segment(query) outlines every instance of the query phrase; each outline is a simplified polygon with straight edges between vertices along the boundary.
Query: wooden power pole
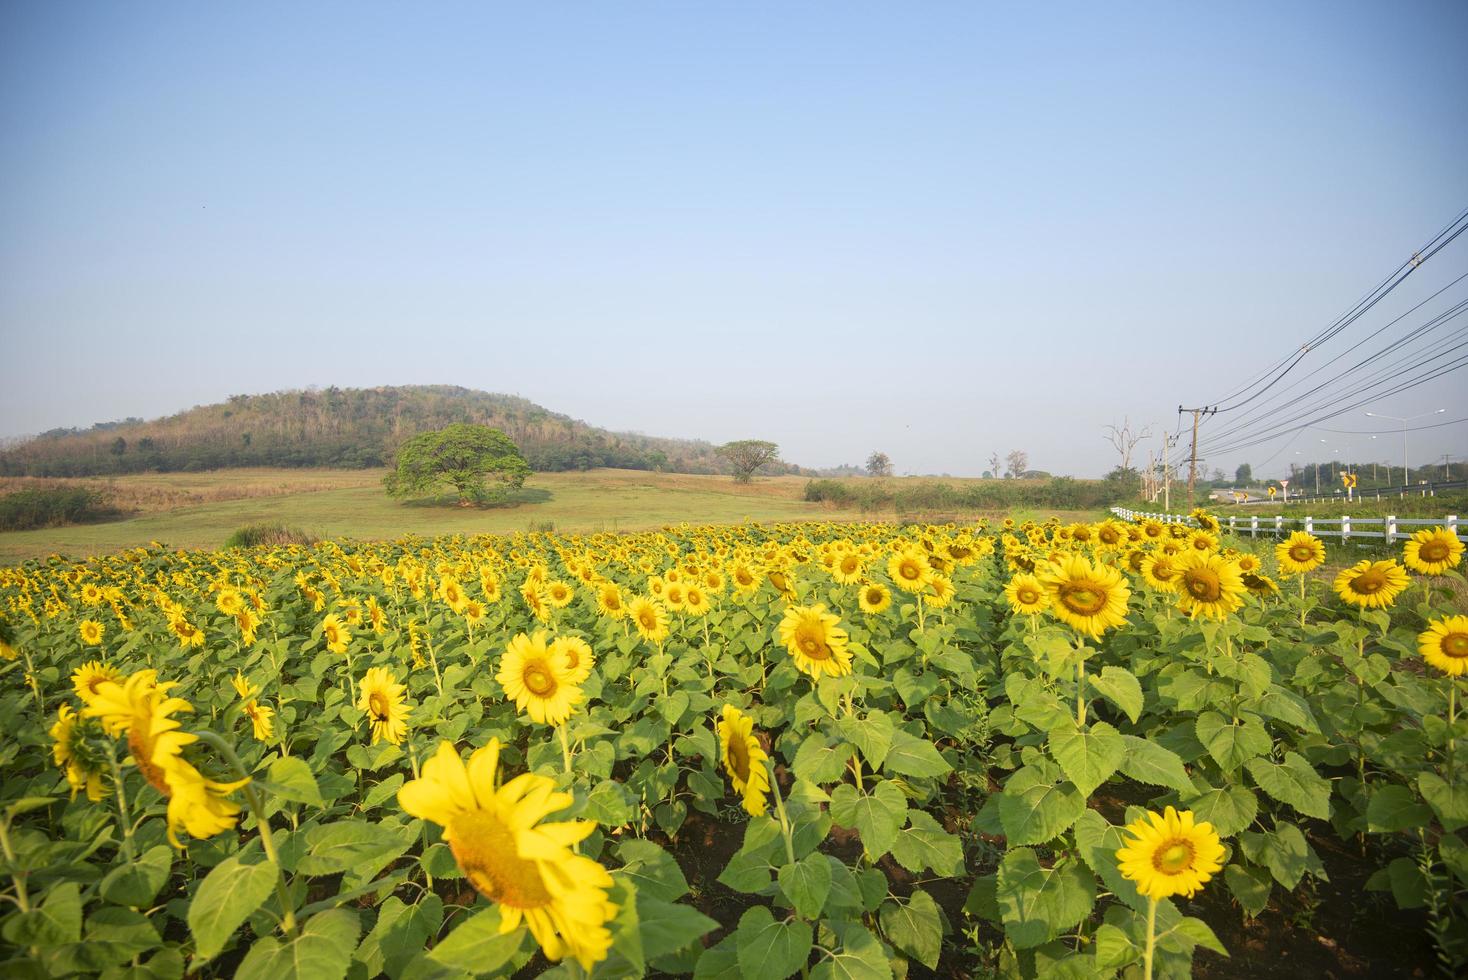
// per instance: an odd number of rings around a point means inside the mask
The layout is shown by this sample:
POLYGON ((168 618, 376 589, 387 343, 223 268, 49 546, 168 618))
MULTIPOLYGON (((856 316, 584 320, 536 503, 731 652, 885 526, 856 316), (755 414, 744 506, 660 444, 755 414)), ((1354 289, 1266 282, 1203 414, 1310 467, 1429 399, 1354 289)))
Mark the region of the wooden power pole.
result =
POLYGON ((1189 461, 1189 472, 1187 498, 1187 506, 1190 511, 1194 506, 1195 486, 1198 460, 1197 451, 1197 441, 1199 421, 1201 416, 1215 413, 1218 409, 1205 407, 1187 409, 1180 405, 1178 409, 1179 414, 1186 412, 1192 412, 1192 437, 1189 461))

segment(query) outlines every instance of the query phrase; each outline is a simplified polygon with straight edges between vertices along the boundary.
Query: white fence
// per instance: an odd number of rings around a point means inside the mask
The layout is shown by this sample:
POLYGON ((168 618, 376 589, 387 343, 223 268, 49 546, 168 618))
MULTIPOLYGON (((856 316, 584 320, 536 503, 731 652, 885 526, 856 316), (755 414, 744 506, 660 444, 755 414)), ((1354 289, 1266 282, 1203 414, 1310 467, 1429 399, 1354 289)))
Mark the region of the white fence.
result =
MULTIPOLYGON (((1292 517, 1277 515, 1273 517, 1253 515, 1248 517, 1232 516, 1220 519, 1223 528, 1232 533, 1253 537, 1268 536, 1282 536, 1298 528, 1320 537, 1335 537, 1346 543, 1353 541, 1360 544, 1379 542, 1392 545, 1423 527, 1446 527, 1463 541, 1457 515, 1448 515, 1442 519, 1405 519, 1391 515, 1381 518, 1354 518, 1344 515, 1338 518, 1292 517)), ((1198 525, 1195 520, 1185 515, 1140 512, 1113 506, 1112 513, 1125 520, 1150 519, 1169 524, 1198 525)))

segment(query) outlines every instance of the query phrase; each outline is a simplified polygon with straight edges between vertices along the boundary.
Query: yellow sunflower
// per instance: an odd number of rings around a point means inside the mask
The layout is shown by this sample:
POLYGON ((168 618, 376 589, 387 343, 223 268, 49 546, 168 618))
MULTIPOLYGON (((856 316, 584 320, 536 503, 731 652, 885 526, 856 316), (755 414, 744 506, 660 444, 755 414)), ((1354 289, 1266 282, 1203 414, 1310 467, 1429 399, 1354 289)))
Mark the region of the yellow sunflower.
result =
POLYGON ((955 588, 952 581, 948 576, 934 573, 929 580, 929 593, 923 598, 929 607, 937 609, 946 608, 954 598, 955 588))
POLYGON ((707 594, 701 586, 691 584, 686 586, 683 597, 683 611, 692 617, 702 617, 711 611, 711 606, 707 594))
POLYGON ((1072 555, 1046 565, 1039 577, 1050 598, 1050 611, 1060 620, 1083 634, 1098 638, 1108 629, 1119 628, 1125 624, 1127 603, 1130 593, 1121 573, 1113 567, 1102 564, 1094 565, 1082 556, 1072 555))
POLYGON ((666 614, 658 603, 649 598, 635 597, 628 607, 629 615, 638 633, 645 641, 660 645, 667 637, 669 630, 666 614))
POLYGON ((63 704, 59 709, 57 722, 48 730, 53 742, 53 758, 57 767, 63 770, 71 789, 73 800, 79 790, 85 789, 89 800, 96 802, 104 798, 109 791, 106 772, 109 764, 90 744, 88 738, 88 723, 76 714, 70 705, 63 704))
POLYGON ((575 685, 581 685, 589 676, 595 664, 595 656, 589 644, 579 637, 563 636, 555 638, 550 647, 551 652, 561 654, 564 658, 567 669, 568 682, 575 685))
POLYGON ((601 584, 596 592, 598 610, 601 615, 615 619, 628 615, 628 610, 619 588, 615 583, 609 581, 601 584))
POLYGON ((1305 531, 1295 531, 1285 540, 1278 543, 1275 547, 1275 555, 1281 574, 1288 576, 1305 574, 1320 566, 1325 560, 1326 554, 1323 542, 1319 539, 1305 531))
POLYGON ((1373 562, 1368 559, 1341 571, 1333 582, 1333 589, 1344 602, 1363 608, 1384 608, 1391 605, 1399 594, 1409 586, 1410 580, 1405 570, 1393 560, 1377 561, 1373 562))
POLYGON ((1193 552, 1182 559, 1179 569, 1178 584, 1179 608, 1194 619, 1201 615, 1207 618, 1222 620, 1241 607, 1246 590, 1242 578, 1235 563, 1219 554, 1193 552))
POLYGON ((407 731, 407 719, 412 710, 404 697, 406 686, 397 682, 392 673, 385 668, 375 667, 369 669, 361 682, 357 707, 365 713, 370 724, 372 745, 383 739, 394 745, 400 744, 407 731))
POLYGON ((831 568, 831 573, 834 580, 841 584, 853 584, 862 580, 864 569, 864 563, 861 555, 855 552, 845 552, 837 557, 831 568))
POLYGON ((898 552, 889 558, 887 568, 889 576, 896 587, 910 593, 919 593, 924 590, 932 573, 930 564, 925 553, 918 549, 909 547, 898 552))
POLYGON ((1468 673, 1468 616, 1456 615, 1429 623, 1429 628, 1418 636, 1419 651, 1428 664, 1453 677, 1468 673))
POLYGON ((84 704, 91 705, 95 700, 99 686, 105 682, 119 682, 122 676, 115 668, 103 664, 99 661, 94 660, 83 663, 71 675, 74 691, 84 704))
POLYGON ((574 597, 574 592, 568 583, 558 579, 545 583, 545 598, 555 608, 564 608, 569 605, 574 597))
POLYGON ((453 856, 472 886, 501 909, 501 934, 512 932, 524 922, 549 960, 558 961, 569 955, 588 971, 609 952, 612 937, 606 925, 619 911, 607 898, 614 881, 602 866, 572 849, 596 829, 592 821, 543 822, 547 816, 572 804, 572 794, 555 791, 552 779, 526 772, 497 787, 500 742, 493 737, 486 746, 472 753, 467 768, 449 742, 441 743, 435 755, 424 764, 421 777, 405 784, 398 793, 399 804, 410 815, 439 824, 453 856))
POLYGON ((825 673, 835 677, 851 673, 851 659, 847 649, 848 638, 845 630, 839 627, 839 617, 827 612, 823 604, 807 607, 789 606, 779 626, 779 637, 793 658, 796 668, 817 680, 825 673))
POLYGON ((1037 577, 1028 573, 1021 573, 1013 577, 1006 586, 1004 594, 1007 601, 1015 614, 1032 616, 1042 613, 1049 606, 1050 598, 1043 585, 1037 577))
POLYGON ((1153 900, 1161 900, 1176 895, 1191 897, 1221 868, 1225 850, 1211 824, 1195 822, 1193 811, 1178 812, 1169 805, 1163 814, 1149 812, 1125 828, 1130 837, 1116 853, 1119 870, 1123 877, 1136 883, 1139 894, 1153 900))
POLYGON ((868 583, 861 588, 858 599, 860 609, 865 613, 873 615, 880 614, 889 608, 892 603, 892 596, 890 590, 885 586, 879 583, 868 583))
POLYGON ((1277 583, 1270 577, 1261 573, 1243 573, 1242 580, 1245 588, 1252 594, 1264 597, 1278 594, 1279 590, 1277 583))
POLYGON ((251 720, 253 735, 258 741, 268 741, 273 735, 273 726, 271 719, 275 711, 268 706, 258 703, 256 696, 260 691, 251 685, 242 673, 237 671, 231 682, 243 702, 242 711, 251 720))
POLYGON ((92 646, 99 645, 103 639, 105 627, 101 623, 94 620, 84 620, 78 625, 79 636, 84 644, 92 646))
POLYGON ((769 774, 766 764, 768 756, 753 733, 753 720, 734 706, 726 704, 722 710, 722 719, 716 724, 724 767, 736 792, 741 794, 745 810, 752 816, 763 816, 767 809, 766 794, 769 789, 769 774))
POLYGON ((351 638, 350 628, 334 613, 326 615, 321 625, 321 636, 330 652, 341 654, 346 654, 351 638))
POLYGON ((1419 530, 1404 545, 1403 563, 1411 570, 1426 575, 1440 575, 1460 563, 1465 547, 1453 532, 1443 527, 1419 530))
POLYGON ((533 637, 521 632, 511 640, 501 661, 501 666, 496 678, 508 697, 515 701, 517 710, 526 713, 537 723, 559 725, 566 721, 584 697, 580 687, 569 680, 570 671, 565 652, 547 645, 547 632, 537 631, 533 637))

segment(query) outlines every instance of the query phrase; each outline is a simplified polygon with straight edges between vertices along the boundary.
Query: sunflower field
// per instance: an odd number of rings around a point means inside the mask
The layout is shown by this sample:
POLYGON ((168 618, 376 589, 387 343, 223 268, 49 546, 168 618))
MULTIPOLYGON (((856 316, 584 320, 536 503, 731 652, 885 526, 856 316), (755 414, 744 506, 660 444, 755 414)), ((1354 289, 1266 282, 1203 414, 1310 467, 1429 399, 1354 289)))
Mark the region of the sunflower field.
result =
POLYGON ((1352 562, 1302 532, 1261 551, 1235 550, 1202 510, 1188 523, 819 524, 680 527, 639 534, 525 535, 182 552, 152 546, 79 563, 58 558, 0 570, 0 709, 10 721, 0 745, 0 971, 7 977, 459 978, 464 976, 866 978, 934 976, 1183 977, 1229 961, 1219 921, 1248 921, 1327 877, 1322 848, 1372 863, 1361 901, 1410 910, 1444 971, 1468 965, 1468 773, 1455 750, 1468 645, 1460 539, 1444 528, 1418 533, 1401 552, 1352 562))

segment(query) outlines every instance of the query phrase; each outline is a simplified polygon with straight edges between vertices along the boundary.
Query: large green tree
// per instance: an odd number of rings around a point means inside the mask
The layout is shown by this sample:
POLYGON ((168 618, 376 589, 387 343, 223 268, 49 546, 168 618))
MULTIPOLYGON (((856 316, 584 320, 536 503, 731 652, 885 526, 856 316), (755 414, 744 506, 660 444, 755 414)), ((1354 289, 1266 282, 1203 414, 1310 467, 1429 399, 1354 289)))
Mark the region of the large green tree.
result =
POLYGON ((778 458, 778 446, 773 442, 749 439, 731 442, 716 448, 716 452, 731 464, 735 482, 750 483, 755 471, 778 458))
POLYGON ((520 488, 531 470, 519 449, 501 430, 482 425, 457 423, 442 429, 421 433, 400 445, 396 457, 396 467, 384 480, 388 493, 396 497, 426 496, 441 487, 450 486, 458 493, 460 504, 466 506, 502 498, 508 490, 520 488))

